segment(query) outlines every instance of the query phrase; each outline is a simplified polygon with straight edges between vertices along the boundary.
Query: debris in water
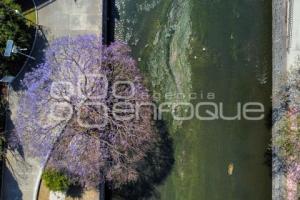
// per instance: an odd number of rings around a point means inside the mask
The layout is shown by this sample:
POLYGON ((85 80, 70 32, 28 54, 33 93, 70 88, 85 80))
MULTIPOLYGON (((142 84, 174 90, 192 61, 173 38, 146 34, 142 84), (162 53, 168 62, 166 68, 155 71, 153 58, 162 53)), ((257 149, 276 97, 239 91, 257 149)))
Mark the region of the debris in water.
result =
POLYGON ((234 164, 232 163, 231 162, 228 166, 228 174, 230 177, 233 173, 234 169, 234 164))
POLYGON ((232 32, 230 38, 232 41, 234 38, 234 36, 232 32))
POLYGON ((268 79, 268 75, 267 70, 265 67, 259 67, 258 65, 254 66, 256 67, 256 78, 258 82, 262 85, 266 84, 268 79))

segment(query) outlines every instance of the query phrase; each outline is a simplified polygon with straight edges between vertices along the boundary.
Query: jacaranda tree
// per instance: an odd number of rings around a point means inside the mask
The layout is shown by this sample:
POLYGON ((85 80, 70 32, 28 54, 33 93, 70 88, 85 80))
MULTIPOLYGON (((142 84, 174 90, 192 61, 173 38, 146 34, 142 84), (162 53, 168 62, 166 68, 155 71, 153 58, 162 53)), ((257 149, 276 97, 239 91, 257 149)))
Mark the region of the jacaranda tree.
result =
POLYGON ((153 128, 153 110, 150 104, 151 100, 148 91, 143 84, 143 80, 135 62, 130 56, 130 50, 128 46, 120 42, 115 42, 108 46, 102 45, 100 38, 92 35, 85 35, 73 37, 65 37, 55 40, 45 52, 45 62, 32 71, 26 74, 23 83, 25 92, 20 99, 16 128, 18 140, 22 146, 29 155, 39 158, 48 168, 62 172, 68 176, 75 183, 79 183, 85 187, 94 187, 107 180, 117 187, 123 184, 137 180, 139 176, 138 166, 142 163, 146 155, 157 141, 157 135, 153 128))
POLYGON ((297 199, 297 188, 299 184, 300 178, 300 132, 300 128, 299 124, 300 120, 299 116, 300 110, 300 81, 299 77, 300 73, 299 66, 300 68, 300 57, 298 57, 293 64, 292 70, 286 73, 288 74, 285 76, 289 78, 285 80, 284 84, 275 92, 276 97, 280 97, 280 104, 273 109, 273 122, 277 124, 275 124, 275 129, 273 140, 273 169, 274 173, 280 174, 284 173, 286 176, 286 192, 289 199, 297 199))

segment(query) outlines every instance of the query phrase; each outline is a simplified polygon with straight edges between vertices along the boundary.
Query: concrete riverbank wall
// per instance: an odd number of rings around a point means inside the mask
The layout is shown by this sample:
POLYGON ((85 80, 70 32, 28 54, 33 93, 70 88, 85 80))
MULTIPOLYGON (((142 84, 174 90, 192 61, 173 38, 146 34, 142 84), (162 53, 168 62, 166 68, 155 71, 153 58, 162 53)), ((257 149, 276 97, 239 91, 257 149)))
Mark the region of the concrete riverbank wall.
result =
MULTIPOLYGON (((287 36, 289 31, 288 29, 289 19, 288 5, 288 0, 272 0, 272 15, 273 19, 272 28, 272 53, 273 57, 272 61, 273 73, 273 108, 279 107, 281 97, 277 96, 281 86, 285 83, 286 79, 287 65, 287 52, 289 41, 287 36)), ((286 180, 284 172, 273 171, 273 184, 272 188, 273 192, 273 200, 282 200, 286 199, 286 180)), ((272 132, 273 138, 277 136, 278 130, 278 126, 275 122, 272 132)), ((277 160, 273 158, 273 169, 276 169, 278 164, 279 164, 277 160)), ((273 152, 273 155, 276 154, 276 152, 273 152)), ((275 148, 274 151, 277 151, 275 148)))

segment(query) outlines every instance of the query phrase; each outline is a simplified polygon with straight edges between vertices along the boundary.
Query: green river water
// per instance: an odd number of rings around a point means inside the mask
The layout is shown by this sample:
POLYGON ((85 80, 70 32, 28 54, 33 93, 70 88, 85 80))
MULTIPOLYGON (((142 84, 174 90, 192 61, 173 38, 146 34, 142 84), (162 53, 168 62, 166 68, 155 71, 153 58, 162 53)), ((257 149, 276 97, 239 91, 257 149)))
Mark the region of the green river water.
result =
MULTIPOLYGON (((201 121, 195 118, 187 121, 174 121, 167 113, 165 117, 170 135, 173 140, 174 156, 175 161, 169 176, 157 188, 156 199, 173 200, 264 200, 271 199, 271 182, 270 169, 266 163, 265 153, 270 142, 271 132, 267 118, 271 109, 271 0, 125 0, 117 0, 116 4, 120 18, 117 23, 116 34, 117 38, 128 42, 133 47, 133 53, 146 77, 147 83, 153 93, 162 95, 156 102, 172 101, 176 102, 174 95, 164 96, 166 94, 181 94, 181 101, 195 103, 206 101, 208 93, 213 93, 215 97, 212 102, 224 102, 224 112, 229 115, 235 113, 238 102, 245 103, 251 101, 264 103, 266 119, 258 121, 237 120, 233 121, 216 120, 212 121, 201 121), (234 163, 233 175, 229 177, 227 170, 229 163, 234 163), (196 98, 190 98, 190 93, 195 93, 196 98)), ((185 113, 184 109, 177 112, 185 113)))

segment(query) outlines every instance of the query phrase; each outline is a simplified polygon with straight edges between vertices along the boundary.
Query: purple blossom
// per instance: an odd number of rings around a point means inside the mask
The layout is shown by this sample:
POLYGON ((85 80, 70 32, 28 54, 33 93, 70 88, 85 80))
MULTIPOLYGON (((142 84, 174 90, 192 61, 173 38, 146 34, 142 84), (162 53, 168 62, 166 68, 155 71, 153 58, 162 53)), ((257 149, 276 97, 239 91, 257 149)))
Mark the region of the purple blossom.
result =
MULTIPOLYGON (((123 101, 134 103, 151 101, 148 91, 143 84, 143 80, 135 62, 130 56, 130 49, 125 43, 115 42, 108 46, 101 45, 101 39, 92 35, 84 35, 75 37, 64 37, 53 41, 45 54, 45 62, 27 74, 22 82, 26 89, 20 100, 17 120, 15 125, 17 134, 20 139, 20 143, 30 155, 39 158, 42 162, 46 162, 49 167, 65 172, 75 182, 87 187, 94 187, 103 181, 111 181, 117 186, 136 180, 138 176, 137 167, 157 140, 157 136, 152 126, 152 108, 144 108, 143 112, 139 119, 127 120, 115 120, 110 110, 106 116, 97 106, 87 103, 95 101, 92 97, 107 92, 105 97, 97 99, 97 103, 101 103, 110 108, 115 103, 123 101), (136 92, 126 100, 116 98, 112 92, 112 85, 115 81, 132 81, 136 92), (91 127, 83 127, 78 123, 78 118, 88 122, 94 122, 101 123, 103 119, 109 122, 102 129, 91 127), (103 91, 106 83, 100 78, 91 76, 100 74, 105 76, 109 82, 107 91, 103 91), (50 110, 55 105, 65 105, 69 105, 71 110, 66 109, 50 110), (70 83, 72 89, 65 86, 62 82, 70 83), (64 117, 58 120, 57 116, 64 117), (56 83, 56 88, 51 87, 56 83)), ((119 87, 117 93, 122 96, 128 96, 131 92, 127 87, 119 87)))

